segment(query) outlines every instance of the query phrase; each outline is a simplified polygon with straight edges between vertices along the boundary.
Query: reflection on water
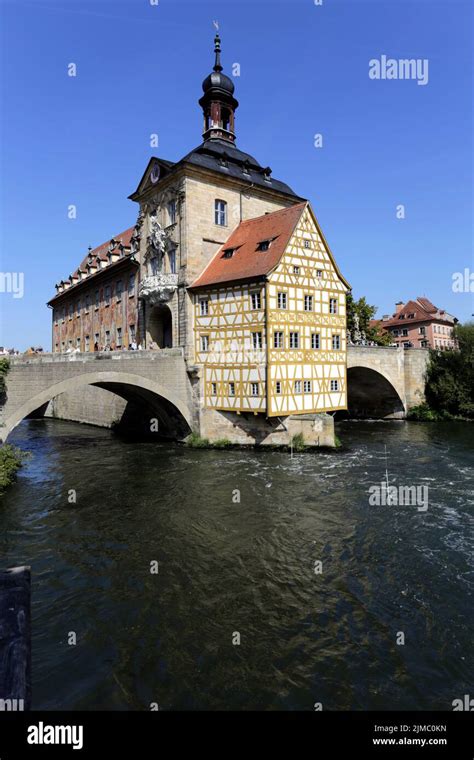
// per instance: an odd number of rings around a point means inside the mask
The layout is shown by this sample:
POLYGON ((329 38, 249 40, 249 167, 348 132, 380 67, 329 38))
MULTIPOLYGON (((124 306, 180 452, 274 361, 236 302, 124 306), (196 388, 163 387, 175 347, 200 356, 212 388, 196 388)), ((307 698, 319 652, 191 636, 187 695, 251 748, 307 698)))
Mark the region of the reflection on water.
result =
POLYGON ((146 709, 154 701, 163 709, 312 709, 316 701, 326 709, 451 709, 452 700, 472 690, 472 507, 473 495, 472 426, 467 424, 341 423, 342 452, 289 454, 281 452, 189 450, 178 446, 123 442, 106 430, 50 420, 23 422, 10 441, 34 453, 0 506, 0 565, 31 564, 33 572, 33 706, 37 709, 146 709), (429 510, 424 513, 411 506, 372 507, 368 502, 368 489, 386 476, 385 445, 390 482, 396 485, 429 485, 429 510), (77 646, 67 645, 70 631, 77 633, 77 646), (405 633, 405 646, 396 646, 397 632, 405 633), (67 501, 71 488, 78 494, 76 504, 67 501), (232 645, 233 633, 240 632, 241 646, 232 645), (159 574, 150 573, 150 562, 159 562, 159 574), (322 561, 322 573, 315 573, 316 561, 322 561))

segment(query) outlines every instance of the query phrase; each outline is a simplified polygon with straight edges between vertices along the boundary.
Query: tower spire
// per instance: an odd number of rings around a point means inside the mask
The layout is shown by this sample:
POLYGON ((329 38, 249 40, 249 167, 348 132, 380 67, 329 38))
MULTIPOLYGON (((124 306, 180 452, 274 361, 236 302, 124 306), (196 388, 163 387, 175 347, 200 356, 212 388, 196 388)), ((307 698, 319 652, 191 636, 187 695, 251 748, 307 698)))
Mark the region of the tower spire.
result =
POLYGON ((219 33, 216 33, 214 40, 215 63, 214 67, 214 71, 221 72, 223 69, 220 58, 221 50, 221 42, 220 38, 219 33))
MULTIPOLYGON (((204 93, 199 102, 203 110, 204 124, 203 137, 205 141, 209 139, 221 139, 231 143, 235 143, 235 111, 238 106, 238 101, 233 97, 234 85, 231 79, 223 73, 223 68, 221 62, 221 40, 218 31, 214 39, 215 64, 212 71, 203 82, 202 87, 204 93)), ((217 27, 217 22, 214 22, 217 27)))

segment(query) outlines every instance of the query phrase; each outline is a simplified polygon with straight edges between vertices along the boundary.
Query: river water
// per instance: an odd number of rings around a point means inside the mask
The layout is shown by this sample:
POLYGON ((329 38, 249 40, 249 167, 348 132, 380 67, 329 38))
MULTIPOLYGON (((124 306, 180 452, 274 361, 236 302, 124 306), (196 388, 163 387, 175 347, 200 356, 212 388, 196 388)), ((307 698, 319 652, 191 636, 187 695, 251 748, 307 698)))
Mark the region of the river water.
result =
POLYGON ((38 709, 148 709, 153 702, 161 709, 241 709, 312 710, 317 702, 326 710, 452 709, 452 701, 471 691, 474 679, 472 628, 474 470, 472 453, 473 427, 467 423, 343 422, 337 428, 344 447, 333 453, 304 453, 194 450, 167 444, 125 442, 107 430, 51 420, 24 421, 11 436, 11 443, 33 452, 17 481, 0 502, 0 566, 31 564, 33 576, 33 708, 38 709), (425 513, 414 506, 370 506, 368 488, 384 480, 387 466, 391 485, 428 485, 430 503, 425 513))

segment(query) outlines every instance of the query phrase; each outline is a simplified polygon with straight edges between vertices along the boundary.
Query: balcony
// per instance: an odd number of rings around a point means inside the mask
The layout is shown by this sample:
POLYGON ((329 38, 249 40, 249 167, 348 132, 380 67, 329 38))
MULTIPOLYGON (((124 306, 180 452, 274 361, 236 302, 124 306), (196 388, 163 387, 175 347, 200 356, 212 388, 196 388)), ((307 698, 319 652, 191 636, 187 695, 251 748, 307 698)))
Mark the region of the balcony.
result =
POLYGON ((169 274, 159 273, 161 274, 151 275, 144 278, 139 285, 138 297, 153 306, 164 303, 170 300, 177 288, 178 284, 178 274, 169 274))

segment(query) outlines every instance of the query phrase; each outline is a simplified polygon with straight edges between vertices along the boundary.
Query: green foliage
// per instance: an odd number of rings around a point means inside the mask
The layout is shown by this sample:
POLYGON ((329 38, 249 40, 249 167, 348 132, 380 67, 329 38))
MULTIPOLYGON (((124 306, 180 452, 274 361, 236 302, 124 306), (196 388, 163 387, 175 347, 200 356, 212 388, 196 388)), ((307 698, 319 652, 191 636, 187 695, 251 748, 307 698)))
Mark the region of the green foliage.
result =
POLYGON ((5 490, 5 489, 13 483, 15 479, 17 471, 22 465, 25 455, 18 449, 6 443, 0 450, 0 496, 5 490))
POLYGON ((380 345, 389 345, 392 341, 391 336, 387 333, 379 331, 378 329, 370 326, 370 320, 374 319, 377 307, 369 305, 364 296, 355 301, 352 293, 348 293, 346 297, 347 327, 352 336, 355 326, 355 314, 359 319, 359 330, 365 333, 367 340, 372 341, 380 345))
POLYGON ((207 448, 224 449, 232 447, 234 445, 229 440, 224 438, 211 442, 206 438, 202 438, 198 433, 192 432, 185 441, 185 445, 192 448, 207 448))
POLYGON ((0 361, 0 401, 3 401, 6 393, 6 379, 5 379, 10 367, 9 360, 6 358, 2 358, 0 361))
POLYGON ((415 421, 434 421, 439 419, 438 413, 431 409, 428 404, 424 403, 410 409, 407 414, 407 419, 415 421))
POLYGON ((458 342, 459 350, 444 351, 430 350, 430 362, 428 367, 425 393, 428 406, 434 411, 440 414, 445 418, 449 416, 460 416, 474 420, 474 322, 463 325, 456 325, 454 332, 454 337, 458 342))
POLYGON ((193 448, 208 448, 210 444, 208 439, 202 438, 198 433, 193 432, 186 438, 185 442, 186 446, 193 448))
POLYGON ((304 451, 306 448, 304 437, 302 433, 298 433, 293 436, 291 440, 291 444, 293 451, 300 452, 304 451))
POLYGON ((336 434, 334 437, 335 443, 335 447, 338 448, 342 447, 342 443, 340 439, 336 434))

